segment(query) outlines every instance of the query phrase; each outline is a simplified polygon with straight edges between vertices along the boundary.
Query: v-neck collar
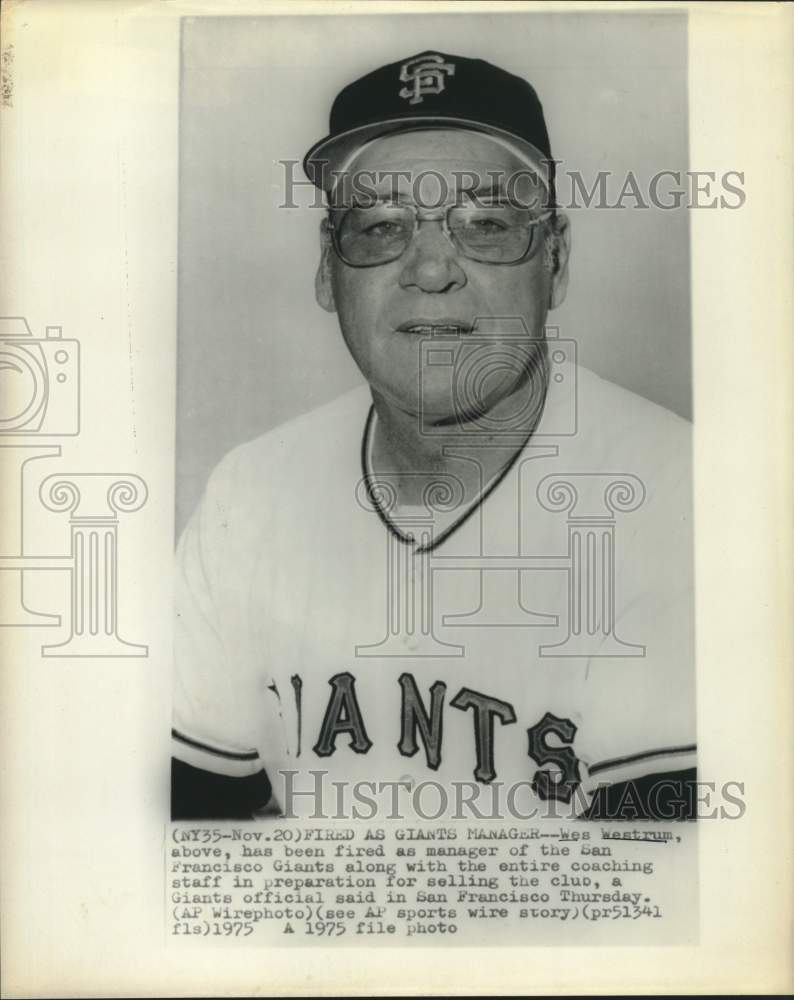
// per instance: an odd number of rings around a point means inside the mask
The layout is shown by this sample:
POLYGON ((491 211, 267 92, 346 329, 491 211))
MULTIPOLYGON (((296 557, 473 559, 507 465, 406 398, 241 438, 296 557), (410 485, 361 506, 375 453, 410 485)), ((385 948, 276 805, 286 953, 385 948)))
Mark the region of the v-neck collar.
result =
MULTIPOLYGON (((506 477, 513 467, 542 420, 542 412, 535 426, 515 452, 507 464, 465 508, 461 515, 456 519, 427 544, 417 545, 414 536, 405 533, 392 521, 379 498, 377 489, 373 488, 378 481, 372 465, 372 453, 374 434, 377 416, 373 403, 369 409, 363 432, 361 452, 361 462, 364 481, 369 501, 387 530, 402 543, 414 547, 415 554, 432 551, 440 545, 464 524, 506 477)), ((544 397, 544 410, 546 401, 544 397)))

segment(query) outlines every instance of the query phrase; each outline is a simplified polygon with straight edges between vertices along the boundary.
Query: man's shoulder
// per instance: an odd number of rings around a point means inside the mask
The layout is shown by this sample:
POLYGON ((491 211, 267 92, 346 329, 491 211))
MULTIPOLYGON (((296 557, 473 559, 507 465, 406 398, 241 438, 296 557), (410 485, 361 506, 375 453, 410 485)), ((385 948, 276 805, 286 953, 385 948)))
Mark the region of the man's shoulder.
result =
POLYGON ((236 450, 241 461, 256 459, 259 455, 289 450, 298 445, 321 452, 328 440, 334 440, 337 446, 350 438, 346 431, 354 432, 359 441, 371 400, 368 385, 361 385, 320 406, 305 412, 282 423, 256 438, 239 446, 236 450))
POLYGON ((271 484, 290 475, 335 465, 358 464, 364 426, 371 401, 368 386, 362 385, 327 403, 278 425, 265 433, 232 449, 217 465, 211 477, 215 480, 233 480, 236 488, 254 487, 263 480, 271 484))
POLYGON ((689 434, 691 430, 691 423, 671 410, 580 365, 577 369, 578 388, 580 396, 580 402, 585 406, 591 405, 606 418, 623 422, 628 417, 637 422, 645 429, 657 429, 664 433, 683 435, 689 434))
POLYGON ((597 442, 601 445, 597 450, 616 459, 623 456, 650 463, 676 458, 688 464, 691 449, 692 425, 689 421, 661 405, 598 375, 580 365, 577 371, 576 399, 577 411, 577 432, 589 448, 597 442))

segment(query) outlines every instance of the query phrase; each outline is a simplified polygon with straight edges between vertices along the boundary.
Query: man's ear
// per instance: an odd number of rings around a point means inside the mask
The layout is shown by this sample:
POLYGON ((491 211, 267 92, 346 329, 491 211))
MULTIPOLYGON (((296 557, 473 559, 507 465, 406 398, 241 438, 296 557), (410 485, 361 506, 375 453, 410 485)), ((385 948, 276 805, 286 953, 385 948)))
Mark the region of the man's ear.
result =
POLYGON ((556 308, 564 301, 567 289, 569 276, 569 262, 571 243, 570 221, 565 213, 558 211, 553 235, 552 262, 551 285, 549 304, 550 309, 556 308))
POLYGON ((327 219, 323 219, 320 227, 321 255, 315 279, 315 290, 316 300, 319 306, 326 311, 332 313, 336 311, 331 278, 331 257, 333 250, 327 219))

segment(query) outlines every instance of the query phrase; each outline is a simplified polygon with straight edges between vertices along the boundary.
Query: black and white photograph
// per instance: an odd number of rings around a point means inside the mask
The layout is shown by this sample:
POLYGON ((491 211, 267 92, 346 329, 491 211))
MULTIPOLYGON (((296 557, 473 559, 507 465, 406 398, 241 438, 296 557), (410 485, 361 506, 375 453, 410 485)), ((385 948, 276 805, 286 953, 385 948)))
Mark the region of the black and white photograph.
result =
POLYGON ((344 782, 347 814, 370 818, 386 808, 461 812, 461 797, 506 817, 544 814, 595 819, 694 820, 697 765, 694 637, 689 213, 697 200, 738 209, 744 198, 740 176, 693 176, 688 165, 687 22, 685 12, 583 12, 348 18, 343 35, 333 34, 332 18, 187 18, 182 26, 177 441, 177 568, 173 768, 174 819, 336 813, 338 782, 344 782))
POLYGON ((0 986, 1 997, 786 995, 792 991, 791 608, 792 237, 792 4, 392 0, 8 0, 0 11, 0 986))

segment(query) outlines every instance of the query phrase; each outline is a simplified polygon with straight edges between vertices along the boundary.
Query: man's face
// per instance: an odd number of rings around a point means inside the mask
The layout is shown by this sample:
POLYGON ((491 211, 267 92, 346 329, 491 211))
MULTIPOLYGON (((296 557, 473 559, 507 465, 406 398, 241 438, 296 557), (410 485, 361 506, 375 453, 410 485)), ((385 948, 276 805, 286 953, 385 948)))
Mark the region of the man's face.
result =
MULTIPOLYGON (((471 334, 473 322, 491 317, 510 317, 509 334, 515 336, 517 317, 526 325, 525 338, 541 339, 548 307, 559 302, 564 289, 567 258, 567 233, 565 220, 557 237, 557 267, 551 266, 544 245, 551 237, 545 224, 536 226, 531 257, 517 264, 495 264, 470 260, 454 246, 437 221, 421 222, 401 258, 372 267, 352 267, 342 261, 326 239, 317 282, 318 301, 325 309, 336 310, 347 347, 375 393, 400 410, 437 421, 455 417, 457 404, 453 389, 454 375, 449 366, 423 364, 422 343, 455 327, 460 330, 460 344, 472 350, 478 333, 471 334)), ((416 202, 434 214, 442 192, 448 205, 458 200, 461 188, 502 196, 509 177, 520 171, 525 178, 515 190, 524 203, 532 199, 526 164, 510 151, 482 134, 458 130, 427 130, 385 137, 364 148, 349 170, 366 172, 367 184, 375 188, 379 197, 392 198, 397 190, 400 200, 416 202), (501 190, 492 191, 494 178, 501 178, 501 190), (421 189, 416 185, 418 177, 425 178, 421 189)), ((515 393, 524 380, 520 364, 504 364, 507 343, 495 332, 477 350, 485 372, 479 392, 489 409, 515 393)), ((541 214, 545 196, 538 184, 534 190, 535 214, 541 214)))

